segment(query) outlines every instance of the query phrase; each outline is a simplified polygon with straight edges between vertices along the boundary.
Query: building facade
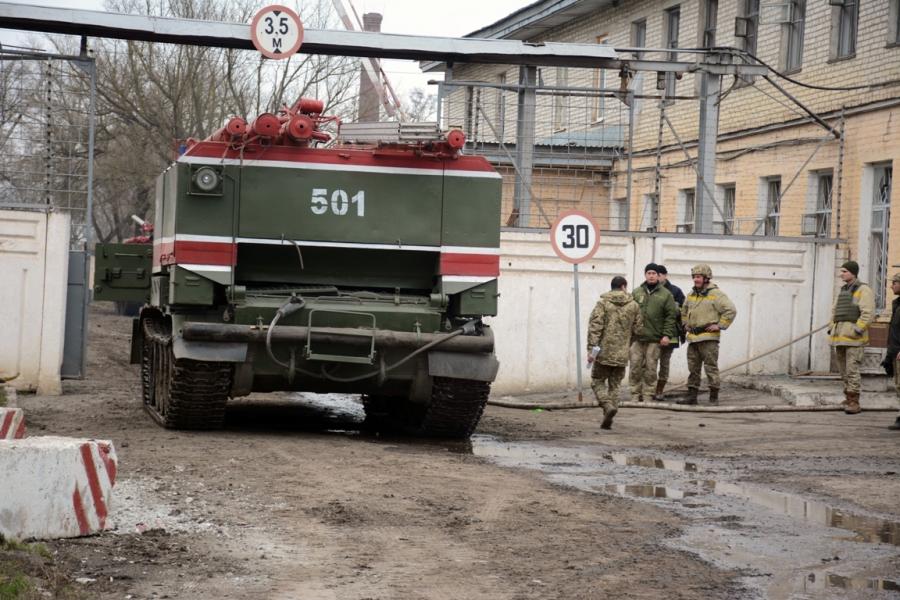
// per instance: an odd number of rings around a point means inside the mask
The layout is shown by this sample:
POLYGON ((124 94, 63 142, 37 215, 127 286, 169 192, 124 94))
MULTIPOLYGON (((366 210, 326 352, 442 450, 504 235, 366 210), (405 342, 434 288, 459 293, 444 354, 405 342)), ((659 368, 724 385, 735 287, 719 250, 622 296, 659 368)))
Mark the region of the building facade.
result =
MULTIPOLYGON (((622 54, 658 59, 693 60, 691 49, 733 47, 771 67, 769 78, 725 77, 720 103, 716 160, 714 231, 726 235, 833 237, 845 240, 845 254, 861 264, 861 277, 876 288, 880 308, 890 305, 889 274, 900 266, 900 212, 889 209, 900 197, 892 175, 900 160, 900 0, 789 0, 775 5, 748 0, 540 0, 471 35, 529 40, 611 44, 622 54)), ((629 110, 617 97, 582 96, 574 89, 615 89, 623 85, 617 72, 559 67, 540 69, 537 83, 550 90, 537 101, 535 143, 554 146, 556 160, 537 160, 533 193, 547 214, 574 207, 590 210, 603 228, 638 231, 691 232, 696 208, 697 175, 688 157, 696 158, 699 127, 698 76, 687 74, 680 79, 643 72, 624 84, 638 96, 633 107, 633 144, 627 145, 629 110), (630 200, 626 192, 626 151, 632 155, 630 200)), ((514 153, 517 111, 514 95, 499 88, 448 88, 443 113, 444 124, 464 126, 475 145, 502 146, 497 162, 511 182, 515 171, 501 159, 514 153)), ((519 70, 498 65, 453 65, 451 79, 499 84, 518 82, 519 70)), ((505 186, 505 211, 512 211, 513 183, 505 186)))

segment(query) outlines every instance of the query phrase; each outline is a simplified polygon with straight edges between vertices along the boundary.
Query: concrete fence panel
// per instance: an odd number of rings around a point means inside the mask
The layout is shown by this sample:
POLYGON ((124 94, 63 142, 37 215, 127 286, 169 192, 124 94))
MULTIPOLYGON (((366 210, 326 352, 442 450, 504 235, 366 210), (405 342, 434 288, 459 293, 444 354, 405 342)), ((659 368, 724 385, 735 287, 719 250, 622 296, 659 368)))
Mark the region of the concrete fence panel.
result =
MULTIPOLYGON (((635 234, 605 233, 597 256, 579 266, 581 346, 585 347, 589 314, 600 294, 607 292, 612 276, 625 275, 631 289, 643 282, 643 267, 650 262, 666 263, 671 281, 688 293, 692 285, 689 269, 699 261, 711 264, 715 281, 736 304, 738 315, 734 325, 724 333, 719 362, 723 369, 770 350, 828 321, 835 278, 834 244, 800 239, 768 239, 740 237, 693 236, 682 234, 635 234)), ((494 394, 519 394, 574 389, 578 368, 582 369, 583 384, 590 383, 583 351, 581 364, 576 364, 573 269, 554 255, 547 231, 507 231, 502 233, 499 316, 491 320, 497 340, 497 353, 502 366, 494 387, 494 394)), ((830 358, 825 332, 737 369, 738 373, 780 373, 827 370, 830 358)), ((681 348, 673 355, 670 381, 679 383, 687 377, 685 350, 681 348)))
POLYGON ((0 210, 0 281, 4 282, 0 287, 0 378, 8 379, 11 385, 20 390, 36 391, 42 394, 61 394, 60 371, 63 354, 69 239, 69 214, 62 212, 35 212, 20 210, 0 210))

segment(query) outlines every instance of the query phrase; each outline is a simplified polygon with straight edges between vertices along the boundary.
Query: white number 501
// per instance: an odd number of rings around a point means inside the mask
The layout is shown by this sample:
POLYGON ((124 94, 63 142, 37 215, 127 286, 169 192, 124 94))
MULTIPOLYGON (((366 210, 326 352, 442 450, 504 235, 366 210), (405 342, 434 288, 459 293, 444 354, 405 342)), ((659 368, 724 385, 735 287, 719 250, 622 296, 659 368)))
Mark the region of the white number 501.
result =
POLYGON ((331 194, 329 204, 328 194, 328 190, 323 188, 316 188, 312 190, 311 205, 311 210, 314 214, 321 215, 331 211, 334 215, 341 216, 347 215, 351 204, 356 205, 356 216, 363 217, 365 213, 365 192, 361 190, 349 199, 347 191, 341 190, 334 190, 331 194))

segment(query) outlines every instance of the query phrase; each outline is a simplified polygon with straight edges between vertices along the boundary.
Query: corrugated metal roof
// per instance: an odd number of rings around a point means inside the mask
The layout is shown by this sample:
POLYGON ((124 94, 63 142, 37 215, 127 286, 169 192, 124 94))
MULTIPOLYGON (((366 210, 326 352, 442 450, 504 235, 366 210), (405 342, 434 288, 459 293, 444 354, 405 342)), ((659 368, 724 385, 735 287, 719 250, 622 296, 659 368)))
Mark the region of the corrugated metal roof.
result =
POLYGON ((533 40, 548 30, 560 26, 618 2, 622 0, 539 0, 516 11, 492 24, 464 36, 474 38, 533 40))

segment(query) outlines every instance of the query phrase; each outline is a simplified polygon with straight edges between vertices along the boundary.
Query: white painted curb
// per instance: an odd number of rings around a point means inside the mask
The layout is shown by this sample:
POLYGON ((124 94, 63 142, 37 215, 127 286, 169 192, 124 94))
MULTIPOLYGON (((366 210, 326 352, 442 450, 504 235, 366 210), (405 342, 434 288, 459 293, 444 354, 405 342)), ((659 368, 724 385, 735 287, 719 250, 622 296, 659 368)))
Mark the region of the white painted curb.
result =
POLYGON ((117 458, 112 442, 47 436, 8 441, 0 439, 0 534, 13 539, 50 539, 90 535, 106 529, 117 468, 117 458))
POLYGON ((26 432, 23 409, 17 408, 0 407, 0 440, 6 440, 21 439, 25 437, 26 432))

